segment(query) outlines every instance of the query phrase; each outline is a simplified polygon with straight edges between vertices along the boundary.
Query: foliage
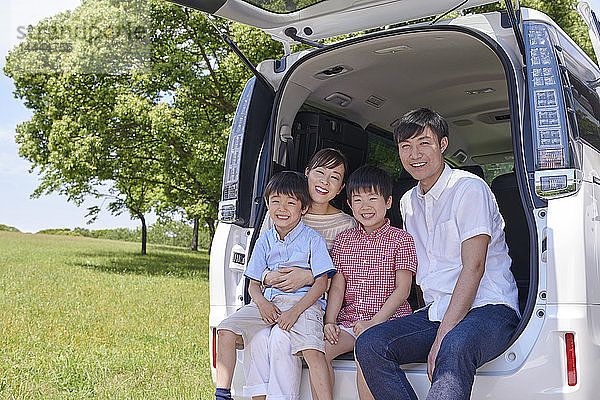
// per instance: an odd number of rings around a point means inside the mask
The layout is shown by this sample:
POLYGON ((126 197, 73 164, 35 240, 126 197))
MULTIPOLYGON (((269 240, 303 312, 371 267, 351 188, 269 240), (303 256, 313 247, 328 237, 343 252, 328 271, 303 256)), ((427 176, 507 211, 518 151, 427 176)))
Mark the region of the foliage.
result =
POLYGON ((273 12, 280 13, 284 13, 293 12, 317 3, 323 0, 249 0, 248 2, 262 8, 273 12))
MULTIPOLYGON (((596 59, 589 36, 587 26, 578 13, 576 7, 579 0, 520 0, 521 7, 528 7, 542 12, 548 15, 554 21, 595 61, 596 59)), ((484 6, 476 7, 468 11, 477 13, 480 12, 500 11, 505 9, 504 2, 498 2, 493 4, 484 6)))
MULTIPOLYGON (((189 246, 189 239, 192 234, 192 226, 182 221, 164 219, 156 222, 148 227, 148 242, 152 244, 173 246, 185 248, 189 246)), ((134 242, 139 242, 141 235, 141 229, 132 229, 124 228, 92 230, 79 227, 72 230, 68 228, 58 229, 48 229, 40 230, 37 234, 80 236, 94 238, 114 240, 134 242)), ((210 245, 210 234, 207 227, 199 229, 199 248, 208 249, 210 245)))
MULTIPOLYGON (((165 196, 169 200, 162 209, 168 210, 173 203, 183 209, 187 219, 201 219, 209 228, 213 234, 221 188, 222 173, 230 126, 237 102, 245 83, 251 76, 250 71, 225 44, 203 14, 162 1, 155 1, 152 6, 152 37, 154 60, 152 72, 153 82, 161 91, 169 93, 172 99, 170 104, 163 104, 154 111, 154 127, 160 146, 158 153, 165 155, 162 167, 169 185, 165 190, 165 196)), ((216 18, 214 23, 237 43, 243 53, 255 64, 263 59, 281 57, 282 47, 259 30, 216 18)))
POLYGON ((2 291, 0 300, 0 398, 5 399, 198 399, 209 400, 214 390, 209 368, 208 337, 208 254, 204 251, 194 253, 181 249, 151 246, 151 255, 143 257, 136 253, 135 244, 77 237, 30 235, 18 233, 0 232, 0 287, 2 291))
POLYGON ((20 232, 16 227, 8 226, 4 224, 0 224, 0 231, 16 232, 20 232))
MULTIPOLYGON (((184 222, 171 220, 165 220, 163 221, 159 221, 152 225, 149 231, 149 242, 151 243, 175 246, 180 247, 185 247, 189 246, 189 239, 192 235, 192 226, 184 222)), ((209 231, 206 227, 199 230, 199 247, 203 249, 208 249, 210 244, 210 238, 209 231)))
POLYGON ((75 231, 70 230, 72 229, 66 228, 53 228, 49 229, 44 229, 37 232, 37 234, 56 235, 77 236, 82 236, 79 232, 75 231))
POLYGON ((579 0, 522 0, 522 5, 528 7, 538 10, 547 14, 594 60, 597 60, 590 40, 587 26, 578 13, 576 7, 579 0))
POLYGON ((89 230, 84 228, 78 227, 74 229, 73 228, 73 232, 85 237, 124 241, 137 242, 140 240, 141 234, 140 229, 117 228, 113 229, 89 230))
MULTIPOLYGON (((112 24, 118 24, 122 13, 141 19, 138 1, 86 1, 72 12, 67 12, 44 20, 28 31, 27 40, 11 51, 4 71, 15 81, 16 96, 25 100, 25 105, 33 111, 32 118, 18 126, 16 138, 20 155, 32 163, 32 169, 37 168, 41 177, 41 185, 34 191, 35 196, 55 192, 65 194, 70 201, 80 205, 86 195, 109 198, 109 210, 117 215, 125 210, 142 221, 142 252, 145 253, 145 214, 159 202, 159 194, 153 180, 145 180, 146 176, 160 176, 158 166, 148 155, 150 148, 146 133, 149 123, 145 113, 152 95, 140 89, 140 70, 135 66, 124 65, 117 57, 123 54, 109 51, 116 44, 111 36, 100 35, 90 36, 85 34, 87 28, 109 29, 112 24), (76 41, 68 51, 39 51, 41 41, 68 38, 83 36, 83 41, 76 41)), ((95 207, 89 210, 93 220, 99 209, 95 207)), ((143 25, 142 20, 128 22, 143 25)))
MULTIPOLYGON (((212 235, 214 231, 228 131, 239 95, 250 74, 248 70, 226 45, 201 13, 160 0, 141 2, 130 0, 112 1, 88 0, 74 10, 44 20, 30 30, 26 40, 10 52, 5 71, 15 82, 17 96, 34 112, 32 118, 18 126, 16 138, 20 155, 30 161, 41 176, 41 183, 33 195, 57 192, 67 195, 68 200, 80 204, 87 195, 109 198, 109 210, 116 214, 126 210, 142 222, 142 253, 145 241, 145 213, 153 209, 161 213, 183 212, 187 219, 201 219, 212 235), (67 52, 35 51, 43 40, 62 34, 71 36, 83 27, 93 27, 101 32, 121 29, 119 38, 139 46, 126 55, 121 47, 111 53, 114 37, 108 34, 86 35, 67 52), (131 38, 142 27, 145 35, 131 38)), ((253 62, 280 55, 281 47, 260 31, 217 19, 216 24, 236 41, 253 62)), ((89 215, 94 219, 100 208, 92 206, 89 215)))

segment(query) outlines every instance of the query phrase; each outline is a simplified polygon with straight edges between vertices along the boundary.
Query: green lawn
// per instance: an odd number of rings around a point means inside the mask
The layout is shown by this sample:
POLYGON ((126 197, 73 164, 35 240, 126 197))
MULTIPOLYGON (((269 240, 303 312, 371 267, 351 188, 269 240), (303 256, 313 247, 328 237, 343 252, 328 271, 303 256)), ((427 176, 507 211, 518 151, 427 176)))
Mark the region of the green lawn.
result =
POLYGON ((209 370, 208 341, 208 256, 206 252, 193 253, 183 249, 149 245, 148 256, 138 255, 140 244, 79 237, 36 235, 0 231, 0 399, 210 399, 214 390, 209 370))

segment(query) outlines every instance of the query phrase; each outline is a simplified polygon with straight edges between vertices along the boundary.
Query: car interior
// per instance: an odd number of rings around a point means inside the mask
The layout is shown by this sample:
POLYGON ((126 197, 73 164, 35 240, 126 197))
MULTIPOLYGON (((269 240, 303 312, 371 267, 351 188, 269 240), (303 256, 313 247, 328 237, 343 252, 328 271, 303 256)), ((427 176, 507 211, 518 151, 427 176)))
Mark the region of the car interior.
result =
MULTIPOLYGON (((453 167, 465 169, 485 179, 493 191, 506 224, 506 239, 513 262, 512 270, 518 284, 520 308, 524 310, 530 280, 529 233, 514 169, 513 148, 507 80, 504 66, 496 53, 480 39, 456 30, 426 30, 357 40, 345 45, 333 45, 328 51, 318 52, 296 66, 281 85, 282 96, 276 114, 275 157, 277 168, 303 171, 310 157, 321 147, 338 147, 349 158, 351 171, 366 163, 375 164, 388 170, 394 179, 394 204, 388 216, 394 226, 403 226, 397 202, 417 182, 402 169, 393 137, 394 127, 401 115, 414 108, 427 107, 438 111, 447 119, 450 129, 449 146, 445 153, 447 162, 453 167)), ((336 205, 348 212, 345 202, 345 194, 341 192, 336 205)), ((419 305, 414 290, 409 301, 415 310, 419 305)))

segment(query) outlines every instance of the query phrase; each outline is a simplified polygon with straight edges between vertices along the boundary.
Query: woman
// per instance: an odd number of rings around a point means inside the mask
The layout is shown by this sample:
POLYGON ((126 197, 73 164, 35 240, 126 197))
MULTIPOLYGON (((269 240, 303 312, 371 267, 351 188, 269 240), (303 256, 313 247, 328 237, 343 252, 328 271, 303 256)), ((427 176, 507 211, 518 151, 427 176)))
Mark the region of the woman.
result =
MULTIPOLYGON (((255 336, 254 340, 247 345, 244 353, 249 365, 245 365, 246 386, 243 394, 256 400, 265 398, 267 393, 283 400, 298 400, 302 368, 300 358, 291 355, 291 345, 288 335, 276 326, 267 328, 255 336), (267 353, 261 352, 264 348, 270 349, 267 353), (269 368, 270 362, 278 368, 269 368)), ((326 240, 328 251, 332 248, 335 238, 340 232, 358 225, 354 219, 329 203, 343 190, 347 173, 347 161, 344 155, 336 149, 328 148, 319 151, 312 157, 305 171, 312 203, 307 213, 302 218, 303 222, 323 235, 326 240)), ((268 273, 262 278, 265 285, 272 286, 284 291, 293 291, 299 288, 313 283, 313 278, 310 271, 298 268, 286 268, 268 273)), ((272 228, 272 223, 267 215, 262 230, 272 228)))

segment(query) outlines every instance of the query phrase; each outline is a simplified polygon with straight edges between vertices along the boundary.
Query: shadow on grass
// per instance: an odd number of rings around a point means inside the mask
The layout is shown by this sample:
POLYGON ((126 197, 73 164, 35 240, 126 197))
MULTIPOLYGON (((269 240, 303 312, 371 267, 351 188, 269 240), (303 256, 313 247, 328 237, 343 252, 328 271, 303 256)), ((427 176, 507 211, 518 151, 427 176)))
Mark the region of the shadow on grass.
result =
POLYGON ((206 251, 194 252, 181 248, 154 245, 148 248, 148 254, 144 255, 123 250, 105 251, 86 251, 78 253, 82 257, 76 265, 85 268, 121 274, 135 274, 157 276, 170 276, 186 278, 195 278, 208 279, 209 256, 206 251))

